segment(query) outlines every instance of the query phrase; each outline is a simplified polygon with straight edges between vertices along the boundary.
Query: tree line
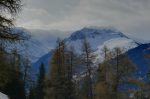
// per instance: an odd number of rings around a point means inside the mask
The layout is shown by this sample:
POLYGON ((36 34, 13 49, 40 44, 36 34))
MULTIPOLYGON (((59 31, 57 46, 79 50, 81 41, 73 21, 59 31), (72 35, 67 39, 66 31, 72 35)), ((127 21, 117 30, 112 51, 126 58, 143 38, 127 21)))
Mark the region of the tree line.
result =
POLYGON ((23 41, 28 39, 28 37, 19 32, 15 32, 15 33, 11 30, 15 27, 14 23, 16 15, 20 12, 22 5, 22 4, 21 0, 0 0, 0 91, 8 95, 10 99, 26 99, 26 88, 25 86, 27 85, 25 79, 26 81, 25 70, 24 69, 26 68, 28 67, 25 61, 26 61, 25 57, 21 56, 16 48, 12 48, 9 52, 7 48, 13 44, 17 44, 17 43, 21 44, 22 42, 23 41), (25 62, 24 64, 22 63, 25 62), (23 70, 23 66, 24 68, 23 70))
MULTIPOLYGON (((81 42, 82 44, 81 49, 81 53, 77 54, 73 46, 68 46, 66 45, 64 40, 60 40, 60 38, 57 42, 57 45, 53 52, 53 55, 49 65, 49 72, 48 74, 44 73, 44 69, 40 69, 40 73, 37 83, 34 88, 35 91, 32 90, 30 95, 30 99, 149 99, 149 84, 141 80, 137 80, 134 73, 135 73, 137 68, 135 64, 134 65, 128 56, 124 51, 123 49, 119 48, 115 48, 111 50, 106 47, 105 45, 103 49, 102 48, 102 53, 98 53, 100 54, 104 57, 103 62, 98 63, 100 64, 95 64, 93 61, 95 60, 97 56, 91 46, 87 39, 86 38, 81 42), (78 71, 78 70, 83 67, 85 68, 82 72, 78 71), (40 85, 39 90, 35 88, 40 85), (40 75, 43 75, 42 78, 40 75), (43 72, 42 74, 41 72, 42 70, 43 72), (38 96, 41 95, 43 96, 38 96)), ((43 67, 40 68, 44 68, 43 64, 42 65, 43 67)))

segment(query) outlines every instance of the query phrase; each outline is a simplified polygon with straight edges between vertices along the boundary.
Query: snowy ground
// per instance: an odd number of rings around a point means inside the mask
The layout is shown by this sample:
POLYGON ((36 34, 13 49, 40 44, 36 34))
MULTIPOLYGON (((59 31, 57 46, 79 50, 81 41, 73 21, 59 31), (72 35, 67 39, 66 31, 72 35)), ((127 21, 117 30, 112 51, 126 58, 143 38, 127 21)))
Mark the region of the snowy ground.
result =
POLYGON ((8 97, 4 94, 0 92, 0 99, 8 99, 8 97))

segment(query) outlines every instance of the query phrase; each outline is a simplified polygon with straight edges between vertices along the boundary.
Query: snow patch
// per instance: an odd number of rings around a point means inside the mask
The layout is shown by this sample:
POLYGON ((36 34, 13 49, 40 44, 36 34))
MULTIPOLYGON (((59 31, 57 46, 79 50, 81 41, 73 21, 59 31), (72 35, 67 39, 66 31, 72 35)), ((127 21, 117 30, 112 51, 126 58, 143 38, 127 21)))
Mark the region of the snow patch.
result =
POLYGON ((7 96, 4 94, 0 92, 0 99, 9 99, 8 96, 7 96))
POLYGON ((134 40, 126 38, 121 37, 119 38, 114 38, 104 42, 102 45, 99 45, 97 51, 94 53, 98 55, 96 58, 95 62, 100 61, 100 62, 103 61, 103 54, 102 50, 104 47, 105 45, 110 51, 113 50, 115 48, 119 48, 123 49, 124 52, 128 51, 130 49, 137 47, 138 45, 134 40))

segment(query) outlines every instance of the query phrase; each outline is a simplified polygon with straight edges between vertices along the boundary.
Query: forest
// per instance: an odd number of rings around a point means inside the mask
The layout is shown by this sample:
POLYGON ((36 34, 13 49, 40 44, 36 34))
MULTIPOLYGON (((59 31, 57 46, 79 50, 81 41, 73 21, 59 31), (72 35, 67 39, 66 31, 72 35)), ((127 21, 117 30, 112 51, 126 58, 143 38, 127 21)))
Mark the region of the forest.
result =
MULTIPOLYGON (((18 49, 14 45, 18 44, 24 46, 24 41, 30 39, 30 35, 24 35, 19 32, 15 33, 11 30, 15 27, 14 22, 17 15, 21 11, 22 7, 22 0, 0 0, 0 92, 5 94, 11 99, 150 99, 150 89, 149 78, 147 81, 139 80, 135 78, 135 72, 137 68, 136 64, 133 63, 126 53, 123 48, 117 47, 113 49, 110 49, 105 46, 102 49, 102 53, 98 53, 103 56, 103 60, 98 63, 93 62, 96 60, 97 53, 94 53, 94 50, 89 42, 88 38, 84 37, 81 43, 80 49, 80 53, 77 53, 76 48, 72 45, 67 45, 64 39, 58 38, 56 42, 55 48, 53 50, 52 58, 49 62, 49 68, 47 71, 43 63, 39 66, 39 71, 37 75, 33 75, 31 68, 32 65, 29 60, 27 56, 21 55, 18 49)), ((145 58, 149 59, 149 53, 145 58)), ((148 78, 150 77, 150 73, 147 73, 148 78)))

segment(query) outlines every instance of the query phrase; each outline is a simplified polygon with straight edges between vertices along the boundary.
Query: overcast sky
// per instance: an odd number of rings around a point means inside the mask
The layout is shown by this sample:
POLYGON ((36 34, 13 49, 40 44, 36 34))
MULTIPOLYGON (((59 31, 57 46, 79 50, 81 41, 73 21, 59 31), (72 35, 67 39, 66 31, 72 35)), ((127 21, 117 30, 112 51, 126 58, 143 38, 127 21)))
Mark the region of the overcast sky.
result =
POLYGON ((139 38, 145 39, 149 39, 150 41, 150 0, 24 0, 24 5, 23 10, 18 17, 19 17, 16 22, 17 26, 34 29, 44 29, 51 30, 49 29, 68 30, 76 30, 86 26, 110 26, 115 28, 129 35, 133 35, 139 38))

